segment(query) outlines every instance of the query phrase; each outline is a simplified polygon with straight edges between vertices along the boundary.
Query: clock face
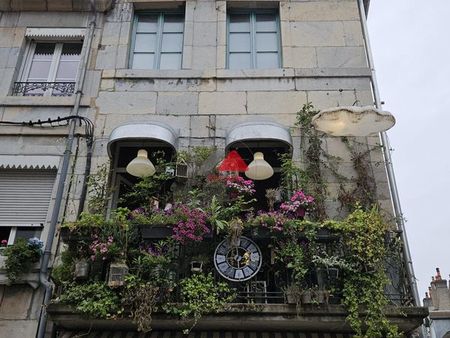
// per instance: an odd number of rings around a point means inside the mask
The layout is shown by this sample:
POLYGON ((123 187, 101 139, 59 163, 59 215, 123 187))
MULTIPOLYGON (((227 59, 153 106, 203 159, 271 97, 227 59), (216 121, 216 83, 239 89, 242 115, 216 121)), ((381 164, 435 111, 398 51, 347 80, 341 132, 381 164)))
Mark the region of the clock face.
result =
POLYGON ((251 239, 244 237, 240 237, 238 245, 233 247, 230 246, 228 240, 222 241, 217 247, 214 254, 214 263, 217 270, 221 276, 231 281, 245 281, 255 276, 258 272, 262 263, 262 256, 259 248, 251 239))

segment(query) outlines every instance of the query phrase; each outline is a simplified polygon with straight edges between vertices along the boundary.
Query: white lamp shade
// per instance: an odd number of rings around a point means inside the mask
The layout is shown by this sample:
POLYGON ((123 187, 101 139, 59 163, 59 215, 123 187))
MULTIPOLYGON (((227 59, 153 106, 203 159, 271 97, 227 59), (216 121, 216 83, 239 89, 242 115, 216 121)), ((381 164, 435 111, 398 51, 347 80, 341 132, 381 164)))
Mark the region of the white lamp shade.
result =
POLYGON ((312 125, 318 130, 333 136, 367 136, 388 130, 395 124, 395 118, 390 112, 382 111, 370 106, 362 107, 350 106, 352 107, 339 107, 323 110, 317 114, 312 119, 312 125))
POLYGON ((273 169, 268 162, 264 160, 264 156, 262 152, 255 152, 253 161, 248 165, 247 171, 246 169, 245 174, 248 178, 255 180, 264 180, 270 178, 274 173, 273 169))
POLYGON ((146 150, 140 149, 138 152, 137 157, 135 158, 127 165, 126 170, 129 174, 138 177, 143 177, 152 176, 156 171, 154 166, 148 158, 148 154, 146 150))

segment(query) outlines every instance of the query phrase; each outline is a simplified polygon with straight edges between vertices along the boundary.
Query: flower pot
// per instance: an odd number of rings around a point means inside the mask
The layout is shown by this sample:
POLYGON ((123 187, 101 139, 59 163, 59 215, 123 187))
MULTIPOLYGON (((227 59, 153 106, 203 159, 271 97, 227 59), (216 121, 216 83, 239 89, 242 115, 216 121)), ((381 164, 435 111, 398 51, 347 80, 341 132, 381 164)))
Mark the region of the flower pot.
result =
POLYGON ((85 259, 81 259, 75 262, 75 268, 74 275, 75 279, 82 280, 87 279, 89 275, 89 270, 90 266, 88 261, 85 259))
POLYGON ((295 216, 300 219, 303 219, 306 213, 306 209, 302 207, 299 207, 295 212, 295 216))

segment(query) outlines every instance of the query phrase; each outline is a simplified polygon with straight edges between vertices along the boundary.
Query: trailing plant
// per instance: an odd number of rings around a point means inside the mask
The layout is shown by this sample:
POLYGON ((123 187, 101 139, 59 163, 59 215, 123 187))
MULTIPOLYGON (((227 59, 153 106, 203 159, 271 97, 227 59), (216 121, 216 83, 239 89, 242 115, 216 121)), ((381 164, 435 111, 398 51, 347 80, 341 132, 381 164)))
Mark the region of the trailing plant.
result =
POLYGON ((225 310, 226 304, 231 302, 235 298, 235 294, 225 282, 214 282, 213 274, 195 274, 190 277, 179 281, 182 304, 168 305, 165 306, 167 312, 179 316, 183 319, 193 319, 193 324, 183 332, 188 333, 196 324, 203 315, 210 313, 217 313, 225 310))
POLYGON ((59 298, 59 302, 63 304, 68 304, 74 306, 76 310, 93 318, 109 318, 117 316, 123 312, 119 296, 103 282, 94 282, 96 283, 84 284, 70 284, 59 298))
POLYGON ((29 271, 33 263, 37 262, 41 258, 43 242, 36 238, 30 238, 28 241, 24 239, 19 238, 15 244, 9 246, 4 249, 3 254, 7 257, 5 262, 6 274, 9 280, 12 282, 16 281, 21 275, 29 271))
POLYGON ((343 207, 346 207, 349 211, 354 211, 354 206, 358 203, 363 209, 368 210, 376 203, 376 184, 370 168, 370 152, 376 148, 367 149, 363 151, 358 151, 356 145, 351 143, 349 139, 343 136, 342 140, 349 150, 351 154, 351 158, 356 175, 354 182, 354 188, 349 191, 348 192, 341 183, 338 199, 343 207))
POLYGON ((59 285, 65 284, 71 282, 73 279, 74 266, 74 262, 73 253, 68 250, 66 250, 61 253, 60 258, 60 264, 54 267, 52 271, 51 276, 54 282, 59 285))
POLYGON ((110 164, 106 163, 97 168, 97 171, 93 174, 89 175, 87 184, 89 193, 88 208, 89 212, 93 214, 104 214, 107 210, 109 199, 111 195, 111 190, 108 184, 109 170, 110 164))
POLYGON ((137 326, 138 331, 146 332, 151 331, 152 316, 153 312, 156 308, 159 296, 159 287, 154 285, 152 282, 144 281, 136 276, 130 275, 125 278, 126 283, 122 302, 129 307, 133 321, 137 326))
POLYGON ((304 137, 304 141, 301 146, 302 153, 306 166, 304 172, 305 176, 303 180, 307 181, 306 190, 315 196, 316 202, 316 206, 311 215, 312 219, 323 220, 326 218, 325 202, 326 196, 326 186, 321 172, 322 156, 324 156, 324 152, 322 148, 322 141, 317 132, 314 128, 311 122, 313 116, 320 112, 308 101, 297 114, 297 120, 295 125, 301 128, 302 134, 304 137))
POLYGON ((345 275, 343 291, 344 297, 343 301, 349 312, 347 319, 352 328, 356 333, 358 337, 369 338, 386 337, 400 337, 397 327, 388 320, 383 309, 388 305, 389 301, 385 293, 385 288, 389 282, 385 270, 385 264, 387 257, 387 252, 385 240, 385 234, 389 230, 389 226, 375 207, 367 211, 363 210, 361 206, 357 205, 352 213, 339 225, 335 224, 337 229, 343 234, 345 257, 354 270, 345 275), (360 313, 362 309, 367 312, 362 318, 360 313))

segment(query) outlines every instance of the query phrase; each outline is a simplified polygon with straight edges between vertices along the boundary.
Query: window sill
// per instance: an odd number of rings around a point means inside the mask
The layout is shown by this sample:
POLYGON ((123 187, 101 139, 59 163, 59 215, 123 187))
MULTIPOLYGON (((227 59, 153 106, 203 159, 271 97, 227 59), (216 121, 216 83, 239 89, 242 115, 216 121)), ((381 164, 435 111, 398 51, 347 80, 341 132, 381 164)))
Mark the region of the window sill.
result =
MULTIPOLYGON (((75 101, 75 96, 62 97, 50 96, 6 96, 0 98, 0 106, 43 106, 66 107, 70 107, 74 105, 75 101)), ((82 97, 80 104, 82 106, 90 106, 90 97, 82 97)))
POLYGON ((255 69, 235 70, 227 69, 205 70, 190 70, 186 69, 176 70, 151 70, 123 69, 113 70, 115 69, 103 70, 102 79, 177 79, 202 78, 209 79, 213 78, 218 79, 226 79, 279 78, 319 78, 342 77, 370 77, 370 70, 367 68, 280 68, 278 69, 255 69))

